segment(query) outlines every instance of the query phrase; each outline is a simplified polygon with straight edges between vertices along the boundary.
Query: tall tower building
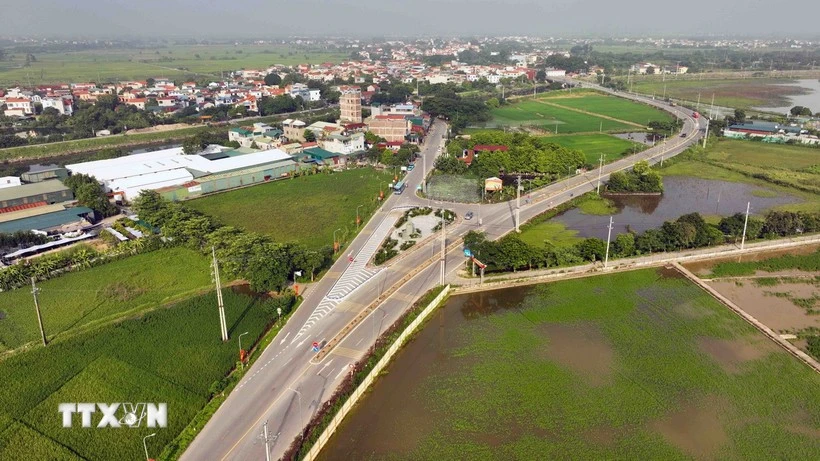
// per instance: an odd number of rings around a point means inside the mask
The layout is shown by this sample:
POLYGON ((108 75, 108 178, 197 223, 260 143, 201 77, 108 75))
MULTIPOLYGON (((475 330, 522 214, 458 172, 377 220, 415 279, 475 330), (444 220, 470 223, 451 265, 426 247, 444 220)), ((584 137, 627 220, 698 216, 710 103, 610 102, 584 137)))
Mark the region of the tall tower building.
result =
POLYGON ((340 110, 341 114, 340 119, 341 122, 357 123, 362 123, 361 102, 361 90, 357 87, 347 87, 342 88, 340 100, 340 110))

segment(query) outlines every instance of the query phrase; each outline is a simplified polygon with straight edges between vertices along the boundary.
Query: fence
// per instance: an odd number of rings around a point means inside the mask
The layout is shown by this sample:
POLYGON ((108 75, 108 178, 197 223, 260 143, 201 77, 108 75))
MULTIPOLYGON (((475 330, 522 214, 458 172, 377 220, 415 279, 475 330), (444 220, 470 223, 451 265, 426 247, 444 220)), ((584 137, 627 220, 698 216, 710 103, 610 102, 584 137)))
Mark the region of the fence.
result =
POLYGON ((402 346, 414 332, 436 308, 448 294, 451 286, 447 285, 439 294, 411 323, 400 335, 353 393, 343 405, 306 455, 304 460, 311 461, 315 459, 334 433, 345 417, 373 383, 378 375, 383 371, 402 346))

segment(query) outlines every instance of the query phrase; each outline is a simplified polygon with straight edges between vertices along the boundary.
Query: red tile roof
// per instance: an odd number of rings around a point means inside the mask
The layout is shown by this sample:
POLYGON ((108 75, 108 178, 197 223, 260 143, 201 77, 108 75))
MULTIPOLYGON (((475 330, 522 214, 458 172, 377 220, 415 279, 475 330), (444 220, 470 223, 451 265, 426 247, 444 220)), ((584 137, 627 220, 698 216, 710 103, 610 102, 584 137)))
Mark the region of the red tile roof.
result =
POLYGON ((0 208, 0 214, 24 210, 38 207, 47 205, 48 203, 44 201, 39 201, 41 202, 36 202, 7 207, 3 208, 0 208))

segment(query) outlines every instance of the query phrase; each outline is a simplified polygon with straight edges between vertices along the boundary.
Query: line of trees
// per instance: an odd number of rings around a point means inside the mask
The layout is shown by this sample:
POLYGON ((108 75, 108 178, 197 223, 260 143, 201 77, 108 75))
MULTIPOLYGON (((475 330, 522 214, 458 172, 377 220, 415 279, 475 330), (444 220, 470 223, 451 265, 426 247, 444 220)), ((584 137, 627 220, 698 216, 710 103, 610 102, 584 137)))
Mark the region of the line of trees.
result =
POLYGON ((312 276, 332 263, 332 248, 328 246, 313 251, 300 244, 275 242, 268 236, 246 231, 230 226, 222 226, 212 218, 178 203, 168 201, 154 191, 143 191, 134 202, 134 207, 140 218, 160 230, 162 236, 174 243, 208 254, 215 248, 222 269, 228 277, 247 280, 255 292, 281 291, 287 286, 288 280, 296 271, 304 271, 312 276))
MULTIPOLYGON (((570 247, 558 247, 548 243, 541 247, 526 243, 516 234, 510 234, 496 241, 487 240, 483 232, 470 231, 464 238, 464 246, 470 249, 479 260, 487 265, 487 272, 500 272, 564 266, 605 260, 606 242, 598 238, 587 238, 570 247)), ((711 246, 741 239, 745 215, 739 213, 722 219, 717 226, 708 224, 699 213, 689 213, 673 221, 667 221, 659 228, 649 229, 642 233, 630 232, 617 235, 610 247, 609 258, 622 258, 711 246)), ((746 236, 747 240, 782 237, 820 231, 820 213, 771 211, 762 219, 749 217, 746 236)))

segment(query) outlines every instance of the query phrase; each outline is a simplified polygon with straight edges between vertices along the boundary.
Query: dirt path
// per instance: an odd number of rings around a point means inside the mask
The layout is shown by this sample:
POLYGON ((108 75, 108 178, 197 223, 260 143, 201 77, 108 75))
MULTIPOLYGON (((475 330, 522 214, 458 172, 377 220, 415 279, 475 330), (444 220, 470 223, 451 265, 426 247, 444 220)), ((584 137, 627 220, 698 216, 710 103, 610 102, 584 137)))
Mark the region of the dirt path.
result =
POLYGON ((643 129, 645 129, 645 126, 635 123, 596 113, 580 109, 569 107, 554 103, 545 101, 544 100, 534 99, 533 101, 546 105, 551 106, 558 108, 572 111, 609 120, 614 121, 636 127, 643 129))

